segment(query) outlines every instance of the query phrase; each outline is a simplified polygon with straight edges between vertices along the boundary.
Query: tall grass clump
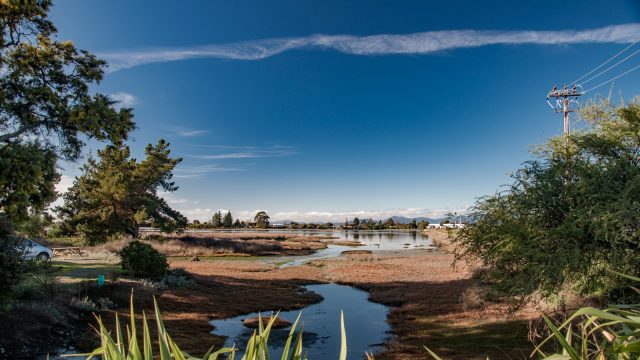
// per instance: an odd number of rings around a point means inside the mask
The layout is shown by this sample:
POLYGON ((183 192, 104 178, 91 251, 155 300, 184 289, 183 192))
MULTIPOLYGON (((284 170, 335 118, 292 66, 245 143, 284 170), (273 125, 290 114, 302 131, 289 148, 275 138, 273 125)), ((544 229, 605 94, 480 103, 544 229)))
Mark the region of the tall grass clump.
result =
MULTIPOLYGON (((130 305, 130 322, 126 329, 126 338, 117 315, 115 323, 115 337, 103 324, 101 317, 97 316, 98 326, 96 330, 100 338, 101 346, 90 353, 80 354, 88 359, 100 358, 104 360, 154 360, 154 351, 146 315, 143 311, 142 343, 140 345, 135 320, 135 315, 132 294, 130 305)), ((161 360, 216 360, 222 355, 226 355, 228 360, 234 360, 237 349, 233 347, 227 347, 216 350, 211 349, 200 358, 194 357, 181 350, 171 337, 165 328, 157 302, 154 297, 155 320, 158 334, 157 354, 161 360)), ((269 359, 268 344, 269 336, 273 325, 277 318, 277 314, 272 316, 265 322, 260 318, 258 329, 253 333, 248 342, 241 360, 262 360, 269 359)), ((298 331, 299 315, 291 328, 281 356, 281 360, 305 360, 307 355, 303 355, 302 340, 302 325, 298 331)), ((343 315, 341 313, 341 346, 339 360, 346 360, 347 350, 343 315)))

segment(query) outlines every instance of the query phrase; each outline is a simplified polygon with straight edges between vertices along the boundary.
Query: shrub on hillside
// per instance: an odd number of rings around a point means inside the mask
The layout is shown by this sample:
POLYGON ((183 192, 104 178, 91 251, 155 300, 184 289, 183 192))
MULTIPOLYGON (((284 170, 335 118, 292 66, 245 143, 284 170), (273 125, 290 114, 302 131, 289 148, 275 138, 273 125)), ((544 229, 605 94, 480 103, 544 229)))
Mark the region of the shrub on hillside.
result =
POLYGON ((162 277, 166 274, 168 267, 166 257, 151 246, 145 243, 136 240, 131 242, 119 252, 121 260, 121 266, 124 271, 131 276, 157 279, 162 277))

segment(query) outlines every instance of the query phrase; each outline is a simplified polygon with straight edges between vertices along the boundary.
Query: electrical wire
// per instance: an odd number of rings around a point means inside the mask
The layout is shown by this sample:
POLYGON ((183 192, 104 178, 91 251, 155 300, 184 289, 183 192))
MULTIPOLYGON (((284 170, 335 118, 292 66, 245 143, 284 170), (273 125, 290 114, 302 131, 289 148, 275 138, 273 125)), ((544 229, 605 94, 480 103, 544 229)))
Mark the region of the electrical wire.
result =
POLYGON ((640 68, 640 65, 638 65, 626 71, 621 74, 616 76, 611 79, 593 87, 584 91, 583 94, 585 94, 590 91, 600 87, 609 83, 621 77, 626 75, 631 72, 639 68, 640 68))
POLYGON ((623 53, 627 50, 635 45, 640 42, 640 38, 634 42, 604 62, 602 63, 598 66, 574 81, 569 84, 574 84, 588 76, 602 67, 623 53))
POLYGON ((581 83, 580 84, 580 85, 584 85, 601 75, 612 69, 625 61, 637 54, 640 53, 640 49, 635 51, 635 52, 623 59, 606 69, 599 73, 593 76, 581 83))

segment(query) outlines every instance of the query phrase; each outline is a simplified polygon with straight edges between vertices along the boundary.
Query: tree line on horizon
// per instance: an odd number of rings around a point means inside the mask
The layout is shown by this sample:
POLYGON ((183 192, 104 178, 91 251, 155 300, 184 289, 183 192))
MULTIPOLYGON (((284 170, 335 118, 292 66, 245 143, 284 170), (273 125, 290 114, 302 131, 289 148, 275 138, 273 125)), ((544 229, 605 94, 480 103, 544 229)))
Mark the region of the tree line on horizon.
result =
MULTIPOLYGON (((376 230, 399 229, 422 230, 426 229, 430 225, 428 221, 423 219, 419 222, 415 219, 408 223, 403 223, 392 218, 389 218, 384 221, 380 220, 367 219, 361 220, 357 217, 340 225, 332 222, 317 223, 311 222, 310 223, 291 221, 285 224, 272 224, 269 222, 270 218, 265 211, 258 212, 254 217, 253 221, 244 221, 237 219, 234 220, 230 211, 223 213, 219 210, 207 221, 194 220, 186 227, 192 229, 230 229, 253 228, 270 228, 274 227, 292 229, 331 229, 354 230, 376 230)), ((449 217, 441 222, 442 224, 450 222, 449 217)))

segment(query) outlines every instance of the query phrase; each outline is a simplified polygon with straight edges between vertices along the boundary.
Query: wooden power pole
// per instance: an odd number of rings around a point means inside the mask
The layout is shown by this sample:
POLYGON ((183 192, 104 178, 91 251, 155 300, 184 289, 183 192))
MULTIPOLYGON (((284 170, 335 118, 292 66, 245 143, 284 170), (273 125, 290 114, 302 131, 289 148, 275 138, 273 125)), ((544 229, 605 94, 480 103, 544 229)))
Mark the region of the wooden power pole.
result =
POLYGON ((562 89, 558 89, 555 85, 547 95, 547 103, 553 108, 555 112, 562 112, 564 121, 564 133, 565 137, 569 135, 569 113, 576 111, 572 108, 572 104, 577 103, 577 98, 583 94, 577 90, 577 86, 575 84, 571 90, 565 85, 562 89), (551 99, 555 99, 555 105, 549 100, 551 99))

